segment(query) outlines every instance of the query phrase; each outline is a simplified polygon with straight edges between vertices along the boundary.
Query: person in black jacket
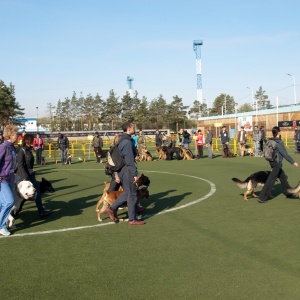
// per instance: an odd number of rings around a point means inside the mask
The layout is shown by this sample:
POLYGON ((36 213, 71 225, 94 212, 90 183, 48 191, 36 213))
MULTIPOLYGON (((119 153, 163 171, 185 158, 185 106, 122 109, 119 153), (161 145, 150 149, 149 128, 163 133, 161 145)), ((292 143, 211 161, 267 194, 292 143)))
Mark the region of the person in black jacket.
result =
MULTIPOLYGON (((271 172, 262 190, 259 195, 258 200, 259 203, 263 203, 267 202, 269 197, 271 197, 271 191, 274 185, 277 178, 279 178, 281 184, 285 189, 285 193, 287 193, 286 190, 291 188, 287 180, 287 177, 285 173, 282 168, 282 162, 284 157, 289 163, 294 165, 294 166, 298 167, 298 163, 294 161, 294 159, 288 154, 283 142, 279 137, 280 135, 280 128, 276 126, 272 128, 273 140, 276 141, 276 146, 275 151, 276 157, 274 161, 270 161, 271 172)), ((291 196, 290 194, 286 194, 287 198, 291 196)))
POLYGON ((16 177, 15 175, 16 186, 20 182, 24 180, 31 181, 33 185, 36 190, 36 194, 35 201, 40 217, 44 218, 52 214, 52 211, 44 209, 41 198, 41 193, 39 188, 39 184, 36 179, 35 174, 33 170, 34 162, 34 156, 32 152, 32 148, 34 139, 33 135, 29 134, 25 134, 23 137, 22 143, 19 150, 17 154, 16 163, 16 177))
POLYGON ((60 133, 58 135, 57 145, 61 152, 61 163, 63 164, 67 164, 66 159, 67 161, 67 155, 69 147, 69 141, 67 137, 60 133))
POLYGON ((93 149, 94 147, 94 151, 96 158, 96 162, 98 163, 102 163, 102 153, 103 153, 102 149, 103 145, 103 141, 101 137, 98 132, 95 132, 92 143, 93 149))
POLYGON ((119 206, 120 206, 127 201, 128 213, 128 219, 129 217, 128 225, 141 225, 145 224, 145 222, 136 218, 137 212, 136 200, 137 198, 137 188, 135 183, 138 179, 137 174, 137 170, 135 162, 136 151, 133 145, 131 140, 131 136, 135 133, 135 126, 132 122, 127 122, 122 125, 123 133, 118 143, 118 147, 123 156, 126 163, 124 167, 115 174, 115 178, 117 182, 120 181, 122 185, 124 191, 108 209, 103 212, 108 213, 112 221, 117 222, 118 218, 116 213, 119 206))

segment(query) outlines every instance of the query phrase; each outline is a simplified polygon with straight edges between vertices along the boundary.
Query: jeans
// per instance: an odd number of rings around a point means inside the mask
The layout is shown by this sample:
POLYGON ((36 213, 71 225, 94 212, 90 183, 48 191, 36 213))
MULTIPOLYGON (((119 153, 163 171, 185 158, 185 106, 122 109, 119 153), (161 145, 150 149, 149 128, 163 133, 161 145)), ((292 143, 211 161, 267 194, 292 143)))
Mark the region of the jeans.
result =
POLYGON ((13 206, 14 204, 14 199, 12 191, 12 187, 6 182, 1 182, 0 185, 0 228, 6 228, 6 222, 13 206))
POLYGON ((35 150, 36 154, 36 164, 39 165, 41 164, 42 152, 42 148, 38 148, 35 150))
POLYGON ((208 157, 211 158, 213 157, 212 148, 211 144, 207 144, 208 157))
POLYGON ((67 155, 67 153, 68 149, 61 149, 61 163, 66 163, 67 155))
POLYGON ((255 156, 259 156, 260 154, 260 142, 258 141, 254 141, 255 155, 255 156))
POLYGON ((135 184, 134 183, 134 177, 130 172, 126 165, 120 171, 118 174, 120 178, 122 186, 124 190, 124 191, 116 200, 111 206, 110 208, 115 211, 120 206, 124 203, 127 202, 128 212, 128 216, 130 221, 135 219, 136 217, 136 208, 137 192, 137 188, 135 184))

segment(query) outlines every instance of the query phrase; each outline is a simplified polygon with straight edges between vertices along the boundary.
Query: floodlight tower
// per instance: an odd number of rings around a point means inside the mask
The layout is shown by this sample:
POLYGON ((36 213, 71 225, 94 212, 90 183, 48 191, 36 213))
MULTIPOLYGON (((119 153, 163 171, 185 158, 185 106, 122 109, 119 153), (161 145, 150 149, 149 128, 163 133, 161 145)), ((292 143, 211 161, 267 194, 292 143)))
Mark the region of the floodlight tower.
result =
POLYGON ((134 79, 129 76, 127 76, 127 82, 129 89, 129 94, 131 98, 133 97, 132 86, 132 82, 134 79))
POLYGON ((196 65, 197 83, 197 102, 198 100, 201 104, 203 103, 202 94, 202 83, 201 64, 201 46, 203 45, 203 41, 201 40, 194 40, 193 43, 193 47, 194 51, 196 54, 196 65))

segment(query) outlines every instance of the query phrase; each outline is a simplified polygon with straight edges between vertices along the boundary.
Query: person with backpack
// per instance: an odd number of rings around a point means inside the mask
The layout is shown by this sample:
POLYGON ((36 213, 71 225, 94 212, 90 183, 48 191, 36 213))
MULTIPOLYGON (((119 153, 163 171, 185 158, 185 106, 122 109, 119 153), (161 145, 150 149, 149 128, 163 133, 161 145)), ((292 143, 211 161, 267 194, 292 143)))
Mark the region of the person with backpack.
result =
POLYGON ((7 125, 4 129, 3 135, 5 140, 0 146, 0 234, 4 236, 9 236, 10 234, 7 228, 6 223, 12 208, 14 204, 14 198, 12 190, 14 188, 14 184, 15 180, 14 171, 16 167, 16 152, 14 146, 15 141, 16 143, 17 137, 18 127, 14 125, 7 125))
MULTIPOLYGON (((271 196, 271 191, 274 185, 277 178, 280 180, 282 186, 284 187, 286 196, 291 198, 291 194, 287 194, 287 189, 291 188, 287 180, 287 176, 282 168, 283 162, 282 164, 283 158, 287 160, 290 164, 292 164, 298 168, 298 163, 294 161, 294 159, 288 154, 283 142, 280 138, 280 128, 276 125, 272 130, 273 138, 268 140, 265 146, 265 154, 268 148, 269 141, 275 141, 273 149, 274 152, 273 157, 274 158, 269 160, 269 163, 272 170, 262 190, 259 195, 258 200, 259 203, 266 203, 271 196)), ((267 158, 266 154, 264 158, 267 158)))
POLYGON ((136 218, 137 212, 136 200, 137 198, 137 187, 135 183, 138 179, 137 174, 137 168, 135 162, 136 151, 133 145, 131 140, 131 136, 135 134, 135 126, 132 122, 127 122, 122 125, 123 133, 117 145, 117 146, 124 158, 125 164, 122 168, 115 173, 115 178, 117 182, 120 181, 123 188, 123 192, 109 208, 104 211, 104 213, 108 213, 109 216, 113 222, 118 222, 117 211, 118 207, 127 201, 128 213, 128 219, 129 217, 128 225, 141 225, 145 224, 145 222, 136 218))

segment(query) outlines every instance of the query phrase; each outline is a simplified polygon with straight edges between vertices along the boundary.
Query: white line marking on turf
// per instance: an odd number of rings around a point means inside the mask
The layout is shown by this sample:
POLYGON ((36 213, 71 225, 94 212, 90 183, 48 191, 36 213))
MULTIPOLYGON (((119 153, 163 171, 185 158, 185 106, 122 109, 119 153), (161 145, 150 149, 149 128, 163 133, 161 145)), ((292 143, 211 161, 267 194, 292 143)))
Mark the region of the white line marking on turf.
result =
MULTIPOLYGON (((169 209, 166 209, 160 212, 153 214, 148 214, 143 216, 143 218, 148 218, 152 216, 160 215, 181 209, 185 208, 192 205, 196 204, 208 198, 213 195, 216 191, 216 187, 214 183, 206 179, 195 176, 183 174, 173 173, 170 172, 152 171, 147 170, 147 172, 162 173, 166 174, 177 175, 192 178, 200 180, 207 182, 210 186, 211 189, 210 189, 209 193, 200 198, 193 201, 189 203, 182 205, 181 206, 169 209)), ((51 230, 36 232, 25 233, 15 234, 9 236, 10 238, 15 237, 27 236, 40 235, 70 231, 92 228, 100 227, 110 225, 117 225, 113 222, 107 222, 109 223, 104 223, 92 225, 76 227, 67 228, 54 230, 51 230)), ((102 169, 84 169, 90 171, 100 170, 102 169)), ((1 236, 0 235, 0 240, 1 238, 5 238, 7 237, 1 236)), ((72 169, 72 171, 77 171, 74 169, 72 169)), ((81 168, 80 171, 84 171, 81 168)))

